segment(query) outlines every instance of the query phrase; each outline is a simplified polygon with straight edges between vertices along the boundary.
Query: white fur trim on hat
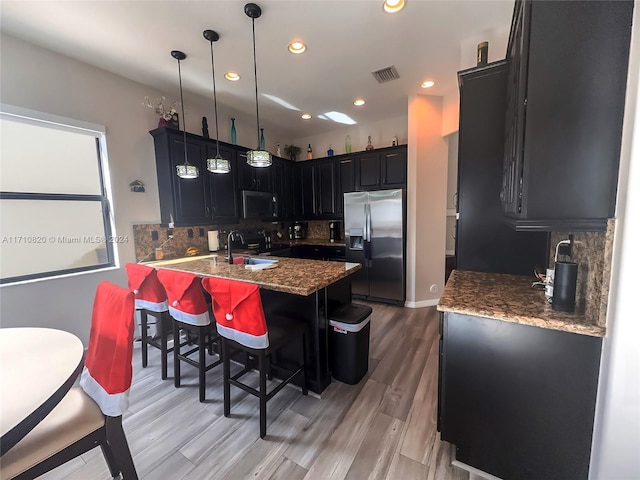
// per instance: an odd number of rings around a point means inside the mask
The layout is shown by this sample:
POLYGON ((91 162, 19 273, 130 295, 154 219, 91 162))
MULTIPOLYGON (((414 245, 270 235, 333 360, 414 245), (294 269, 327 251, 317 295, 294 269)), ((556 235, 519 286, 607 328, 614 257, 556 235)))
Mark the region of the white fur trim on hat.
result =
POLYGON ((205 326, 211 324, 210 316, 208 311, 200 314, 195 314, 187 313, 183 311, 176 309, 170 306, 169 309, 170 315, 175 319, 181 322, 197 326, 205 326))
POLYGON ((166 300, 162 302, 152 302, 147 300, 139 299, 135 299, 135 308, 139 310, 144 309, 155 312, 164 312, 168 311, 168 303, 166 300))
POLYGON ((224 337, 239 343, 250 348, 259 349, 266 349, 269 345, 268 332, 262 335, 256 336, 220 325, 219 323, 216 323, 216 327, 219 334, 224 337))
POLYGON ((104 415, 115 417, 121 416, 127 410, 129 403, 129 389, 125 392, 114 394, 109 394, 91 375, 88 369, 84 367, 81 378, 80 384, 83 389, 99 406, 104 415))

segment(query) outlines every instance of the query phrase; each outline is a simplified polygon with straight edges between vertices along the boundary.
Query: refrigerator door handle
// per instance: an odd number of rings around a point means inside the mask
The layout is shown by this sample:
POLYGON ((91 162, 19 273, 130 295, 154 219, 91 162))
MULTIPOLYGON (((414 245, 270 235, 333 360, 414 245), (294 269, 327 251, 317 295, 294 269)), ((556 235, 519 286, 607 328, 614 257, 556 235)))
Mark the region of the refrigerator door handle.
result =
POLYGON ((368 231, 367 227, 368 225, 367 205, 366 203, 363 205, 364 213, 363 236, 363 240, 364 242, 368 241, 368 235, 367 237, 368 231))
POLYGON ((366 235, 367 239, 366 243, 365 258, 367 261, 367 266, 371 266, 371 261, 370 263, 371 257, 371 206, 367 203, 365 206, 365 215, 366 235))

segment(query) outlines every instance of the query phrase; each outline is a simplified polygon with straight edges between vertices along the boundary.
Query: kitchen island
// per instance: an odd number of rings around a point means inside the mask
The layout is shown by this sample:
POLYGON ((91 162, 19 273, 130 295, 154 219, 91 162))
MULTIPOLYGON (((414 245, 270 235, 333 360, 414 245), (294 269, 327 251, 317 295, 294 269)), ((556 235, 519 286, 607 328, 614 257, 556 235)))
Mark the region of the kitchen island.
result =
MULTIPOLYGON (((352 263, 282 258, 277 259, 277 267, 255 271, 249 270, 242 264, 231 265, 225 262, 221 256, 209 255, 201 257, 149 262, 150 266, 192 273, 201 276, 210 276, 254 283, 260 286, 263 307, 267 316, 272 312, 298 319, 308 324, 310 333, 307 351, 307 380, 309 389, 320 394, 331 382, 328 352, 328 313, 337 307, 351 301, 351 285, 349 276, 362 267, 359 263, 352 263)), ((281 356, 286 360, 290 357, 295 360, 297 353, 294 348, 290 353, 285 349, 281 356)), ((265 260, 269 257, 254 257, 265 260)))
POLYGON ((438 395, 438 426, 442 439, 456 445, 456 460, 501 478, 536 479, 586 479, 588 475, 601 347, 606 328, 589 320, 590 315, 553 311, 542 290, 532 289, 533 277, 454 270, 443 292, 438 308, 441 313, 438 395))

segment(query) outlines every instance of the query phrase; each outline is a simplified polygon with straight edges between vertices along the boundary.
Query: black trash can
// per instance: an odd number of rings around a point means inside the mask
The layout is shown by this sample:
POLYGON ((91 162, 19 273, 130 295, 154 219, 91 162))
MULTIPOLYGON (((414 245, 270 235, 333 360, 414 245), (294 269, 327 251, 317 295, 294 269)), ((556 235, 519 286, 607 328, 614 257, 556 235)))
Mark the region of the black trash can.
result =
POLYGON ((330 333, 330 350, 332 375, 336 380, 349 384, 357 384, 367 372, 368 366, 370 330, 370 318, 372 311, 371 307, 359 304, 349 303, 340 307, 329 315, 330 333))

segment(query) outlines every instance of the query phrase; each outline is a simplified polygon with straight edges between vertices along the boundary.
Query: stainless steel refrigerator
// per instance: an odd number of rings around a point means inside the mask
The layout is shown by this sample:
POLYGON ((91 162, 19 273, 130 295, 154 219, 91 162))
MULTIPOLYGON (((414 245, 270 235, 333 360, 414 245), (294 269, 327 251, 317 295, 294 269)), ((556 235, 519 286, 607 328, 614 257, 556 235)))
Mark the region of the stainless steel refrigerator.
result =
POLYGON ((346 258, 348 262, 362 263, 363 268, 352 275, 352 293, 354 297, 399 304, 405 304, 405 267, 406 197, 405 189, 344 193, 344 211, 346 258))

